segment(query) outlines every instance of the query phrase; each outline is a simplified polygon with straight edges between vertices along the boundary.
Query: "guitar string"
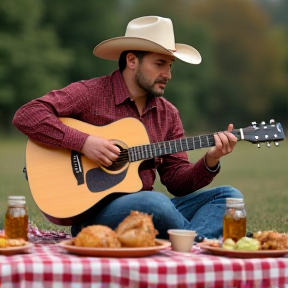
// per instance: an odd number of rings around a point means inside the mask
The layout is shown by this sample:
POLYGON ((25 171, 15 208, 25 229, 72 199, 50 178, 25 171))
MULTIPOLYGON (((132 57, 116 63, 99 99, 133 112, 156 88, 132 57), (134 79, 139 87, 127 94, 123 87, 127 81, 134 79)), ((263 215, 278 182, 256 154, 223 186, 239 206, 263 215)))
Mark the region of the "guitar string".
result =
MULTIPOLYGON (((210 147, 215 144, 214 139, 214 134, 205 134, 198 136, 192 137, 188 137, 169 141, 165 141, 146 145, 135 146, 127 149, 134 155, 133 159, 136 161, 142 159, 154 157, 160 155, 175 153, 181 151, 194 150, 196 145, 200 148, 210 147), (172 141, 175 145, 174 146, 176 151, 174 152, 171 145, 172 141), (187 149, 183 148, 185 140, 187 149), (157 148, 156 146, 157 143, 157 148), (164 149, 164 154, 163 152, 164 149)), ((128 151, 124 155, 120 155, 117 161, 120 162, 126 161, 128 157, 128 151)), ((255 134, 255 129, 251 128, 251 130, 245 131, 245 135, 249 136, 255 134)), ((277 139, 266 139, 263 141, 259 141, 259 138, 257 142, 277 141, 277 139)), ((233 129, 234 133, 239 133, 239 130, 234 130, 233 129)), ((266 132, 269 128, 265 130, 266 132)))
MULTIPOLYGON (((159 155, 163 155, 173 153, 173 150, 170 145, 171 142, 175 142, 176 145, 174 145, 176 152, 178 151, 176 150, 183 151, 183 145, 183 141, 187 141, 189 150, 191 150, 195 149, 195 146, 199 145, 199 148, 210 147, 210 146, 215 144, 214 139, 214 134, 210 134, 208 135, 202 135, 194 137, 189 137, 170 141, 158 142, 157 145, 160 148, 155 148, 155 143, 149 144, 151 145, 150 146, 150 151, 154 152, 154 157, 159 155), (162 153, 163 149, 166 152, 167 144, 169 144, 169 148, 170 152, 165 153, 162 153), (191 141, 193 141, 193 147, 189 149, 189 141, 191 145, 191 141), (207 138, 208 140, 204 139, 202 138, 207 138), (153 145, 154 144, 154 149, 152 145, 153 145), (210 137, 210 142, 209 140, 210 137)), ((131 148, 135 148, 135 151, 131 151, 134 152, 135 161, 145 158, 152 158, 148 156, 144 158, 142 154, 147 155, 148 153, 143 152, 144 146, 147 152, 147 146, 143 145, 141 146, 136 146, 131 148)), ((245 135, 249 136, 251 135, 255 135, 255 130, 251 129, 251 131, 245 131, 245 135)), ((267 139, 260 141, 258 138, 257 141, 258 143, 263 142, 276 141, 278 140, 274 138, 272 139, 267 139)), ((185 152, 187 150, 185 149, 184 149, 185 152)), ((269 130, 268 128, 266 131, 269 130)))

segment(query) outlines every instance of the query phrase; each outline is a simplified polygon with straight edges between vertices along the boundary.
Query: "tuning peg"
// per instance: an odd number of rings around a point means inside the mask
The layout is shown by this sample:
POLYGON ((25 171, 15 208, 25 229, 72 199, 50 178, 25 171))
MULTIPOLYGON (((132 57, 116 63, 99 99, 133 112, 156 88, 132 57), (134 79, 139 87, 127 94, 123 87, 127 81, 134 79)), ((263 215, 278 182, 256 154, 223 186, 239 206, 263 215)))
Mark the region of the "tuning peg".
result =
POLYGON ((252 123, 253 126, 256 126, 257 124, 256 120, 255 122, 254 120, 252 123))
POLYGON ((271 146, 270 142, 267 142, 266 144, 269 149, 271 146))
POLYGON ((270 121, 270 124, 274 124, 275 122, 274 118, 273 120, 272 118, 270 121))
POLYGON ((262 121, 261 124, 264 125, 266 124, 265 121, 262 121))
POLYGON ((274 142, 275 146, 278 147, 279 146, 279 142, 274 142))
POLYGON ((261 148, 260 143, 258 143, 257 146, 259 148, 261 148))

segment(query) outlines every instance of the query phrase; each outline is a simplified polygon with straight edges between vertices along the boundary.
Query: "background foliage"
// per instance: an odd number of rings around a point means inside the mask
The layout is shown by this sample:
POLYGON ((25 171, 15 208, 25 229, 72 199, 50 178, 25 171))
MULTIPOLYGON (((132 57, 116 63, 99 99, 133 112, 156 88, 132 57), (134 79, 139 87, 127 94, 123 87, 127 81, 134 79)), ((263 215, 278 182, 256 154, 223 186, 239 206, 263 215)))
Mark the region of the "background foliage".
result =
MULTIPOLYGON (((25 148, 26 138, 14 129, 11 124, 14 113, 21 105, 34 98, 42 96, 51 90, 60 88, 72 82, 108 74, 117 68, 117 62, 99 59, 93 56, 92 50, 100 42, 109 38, 124 35, 127 24, 131 19, 146 15, 156 15, 172 18, 177 42, 190 44, 200 51, 203 59, 201 65, 190 65, 177 60, 173 66, 173 79, 166 88, 165 97, 177 106, 180 111, 187 134, 213 132, 226 127, 229 122, 234 123, 236 128, 247 126, 252 121, 268 120, 274 118, 282 123, 283 127, 288 127, 288 103, 287 91, 288 53, 288 1, 284 0, 108 0, 60 0, 0 0, 0 138, 1 144, 0 157, 2 166, 0 177, 1 190, 0 197, 0 229, 3 228, 3 218, 6 208, 7 195, 25 195, 29 206, 31 221, 47 229, 51 227, 36 208, 27 183, 22 174, 22 169, 25 164, 25 148)), ((227 184, 236 187, 243 192, 247 208, 249 230, 274 229, 287 232, 287 172, 287 139, 278 149, 258 149, 248 148, 247 143, 237 144, 236 151, 223 159, 221 172, 213 182, 211 186, 227 184)), ((203 151, 199 150, 189 153, 192 162, 202 157, 203 151)), ((158 191, 168 192, 157 181, 155 187, 158 191)))
POLYGON ((60 88, 72 82, 108 74, 117 68, 117 62, 99 59, 93 56, 92 50, 98 43, 109 38, 124 35, 127 24, 131 19, 146 15, 158 15, 172 18, 177 42, 190 44, 200 51, 203 59, 201 65, 189 65, 178 60, 173 67, 173 79, 166 88, 165 97, 177 106, 180 111, 187 133, 208 132, 225 129, 228 123, 234 123, 235 127, 247 126, 251 121, 260 121, 275 118, 285 126, 288 122, 287 72, 288 68, 288 38, 287 1, 225 0, 145 0, 111 0, 107 1, 51 0, 1 0, 0 5, 0 28, 0 80, 0 131, 10 133, 14 131, 11 122, 14 113, 21 105, 34 98, 42 96, 51 90, 60 88))

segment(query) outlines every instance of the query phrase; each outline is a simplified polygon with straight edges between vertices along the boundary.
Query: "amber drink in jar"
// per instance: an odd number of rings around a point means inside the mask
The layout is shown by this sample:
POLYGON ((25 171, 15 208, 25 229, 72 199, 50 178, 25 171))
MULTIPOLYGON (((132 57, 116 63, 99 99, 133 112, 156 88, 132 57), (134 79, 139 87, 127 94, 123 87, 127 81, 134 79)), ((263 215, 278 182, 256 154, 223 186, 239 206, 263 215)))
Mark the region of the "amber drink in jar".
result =
POLYGON ((244 203, 244 199, 240 198, 227 198, 226 201, 226 211, 223 220, 223 241, 224 241, 228 238, 229 238, 233 239, 236 243, 241 238, 246 236, 246 212, 244 203))
POLYGON ((7 211, 5 217, 5 222, 4 226, 6 238, 13 239, 21 238, 27 241, 28 239, 28 215, 26 205, 25 197, 23 196, 9 196, 8 199, 8 206, 7 211))

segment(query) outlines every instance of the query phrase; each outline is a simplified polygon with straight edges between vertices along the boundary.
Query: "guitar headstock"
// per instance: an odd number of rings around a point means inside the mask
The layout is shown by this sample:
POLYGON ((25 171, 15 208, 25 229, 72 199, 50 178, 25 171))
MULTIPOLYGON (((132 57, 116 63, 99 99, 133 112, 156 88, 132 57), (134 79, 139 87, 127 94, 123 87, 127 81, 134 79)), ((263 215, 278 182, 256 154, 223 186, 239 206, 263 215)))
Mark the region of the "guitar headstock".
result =
POLYGON ((257 122, 252 122, 252 126, 250 126, 246 128, 241 128, 235 136, 241 140, 245 140, 257 145, 259 149, 260 147, 260 143, 265 142, 267 143, 267 147, 271 147, 271 142, 274 142, 276 146, 279 146, 279 141, 280 141, 284 140, 285 136, 281 124, 276 122, 272 119, 269 124, 267 124, 263 121, 259 124, 255 123, 257 122))

